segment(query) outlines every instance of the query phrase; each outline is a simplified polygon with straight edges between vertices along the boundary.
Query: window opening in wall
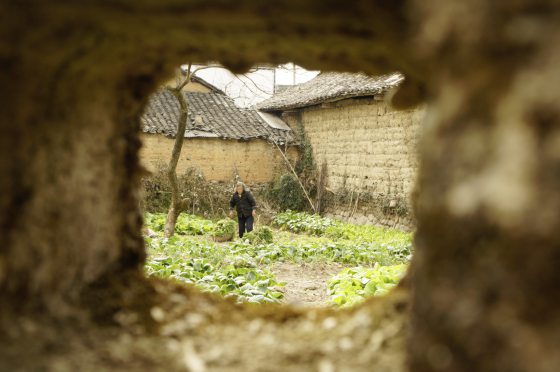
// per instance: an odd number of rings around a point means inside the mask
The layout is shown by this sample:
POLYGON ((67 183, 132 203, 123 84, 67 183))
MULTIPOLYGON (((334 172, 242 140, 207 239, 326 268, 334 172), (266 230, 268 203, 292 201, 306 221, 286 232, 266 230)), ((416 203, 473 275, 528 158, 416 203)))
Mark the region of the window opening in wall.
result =
POLYGON ((379 76, 351 73, 308 71, 292 63, 280 66, 255 66, 244 75, 235 75, 220 65, 187 63, 178 68, 176 76, 152 94, 141 118, 143 147, 140 155, 144 166, 152 173, 143 179, 144 234, 148 251, 146 274, 191 284, 204 291, 230 297, 237 302, 286 303, 301 307, 317 306, 337 308, 352 307, 370 297, 386 295, 405 273, 413 252, 411 233, 415 223, 410 211, 409 193, 416 168, 415 148, 408 145, 418 131, 418 113, 404 112, 400 115, 388 115, 383 98, 399 85, 405 77, 397 72, 379 76), (184 129, 180 151, 177 136, 184 129), (169 164, 175 165, 174 172, 169 173, 169 164))

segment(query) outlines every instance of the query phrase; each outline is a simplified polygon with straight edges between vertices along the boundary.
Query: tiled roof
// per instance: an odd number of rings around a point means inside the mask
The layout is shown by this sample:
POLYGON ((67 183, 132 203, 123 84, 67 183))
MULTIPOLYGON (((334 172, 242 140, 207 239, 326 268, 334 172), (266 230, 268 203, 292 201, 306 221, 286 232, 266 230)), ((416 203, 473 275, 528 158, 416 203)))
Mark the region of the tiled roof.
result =
POLYGON ((293 86, 256 105, 257 109, 263 111, 280 111, 301 108, 328 102, 336 101, 348 98, 370 96, 383 94, 390 89, 397 86, 404 80, 404 76, 399 73, 395 73, 372 77, 361 73, 345 73, 323 72, 313 79, 305 83, 293 86))
MULTIPOLYGON (((284 130, 270 125, 258 115, 254 109, 245 109, 237 107, 232 99, 225 95, 213 92, 208 93, 196 92, 184 92, 187 99, 189 112, 187 128, 184 136, 189 138, 200 137, 211 137, 235 139, 244 139, 259 138, 271 140, 277 143, 294 143, 294 137, 291 130, 284 130)), ((180 107, 175 95, 166 89, 160 89, 150 99, 144 113, 141 118, 142 129, 144 133, 162 134, 169 137, 175 137, 177 133, 177 126, 180 114, 180 107)))
POLYGON ((218 88, 214 85, 210 83, 202 78, 198 77, 198 76, 193 74, 191 77, 191 81, 194 82, 198 83, 206 87, 212 91, 216 93, 219 93, 225 95, 225 94, 222 90, 218 88))

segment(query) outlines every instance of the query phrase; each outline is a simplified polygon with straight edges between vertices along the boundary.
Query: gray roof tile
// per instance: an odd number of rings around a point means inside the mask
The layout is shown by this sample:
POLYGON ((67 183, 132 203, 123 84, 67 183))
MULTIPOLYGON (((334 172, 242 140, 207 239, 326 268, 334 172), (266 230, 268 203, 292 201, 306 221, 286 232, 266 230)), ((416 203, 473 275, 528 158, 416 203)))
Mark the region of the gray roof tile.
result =
POLYGON ((336 101, 348 98, 357 97, 371 96, 383 94, 392 88, 397 86, 404 80, 404 76, 398 72, 374 77, 361 73, 346 73, 324 72, 318 75, 313 79, 305 83, 293 86, 256 105, 256 108, 261 111, 281 111, 306 107, 328 102, 336 101))
MULTIPOLYGON (((294 143, 294 137, 291 130, 284 130, 273 127, 260 117, 254 109, 246 109, 237 107, 232 99, 226 95, 214 92, 207 93, 197 92, 184 92, 187 99, 189 112, 187 129, 184 136, 189 138, 198 137, 213 137, 235 139, 245 139, 260 138, 273 141, 277 143, 294 143)), ((166 89, 159 89, 150 99, 144 113, 141 117, 142 130, 146 133, 161 134, 170 137, 175 137, 177 133, 177 128, 180 112, 179 103, 174 95, 166 89)))

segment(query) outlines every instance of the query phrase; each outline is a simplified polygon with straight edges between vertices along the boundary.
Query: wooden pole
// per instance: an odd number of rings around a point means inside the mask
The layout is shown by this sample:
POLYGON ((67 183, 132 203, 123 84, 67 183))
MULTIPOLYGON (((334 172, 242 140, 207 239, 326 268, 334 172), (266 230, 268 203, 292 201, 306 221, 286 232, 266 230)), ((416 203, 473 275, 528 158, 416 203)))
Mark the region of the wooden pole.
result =
POLYGON ((314 213, 316 213, 316 209, 305 188, 291 164, 286 156, 276 142, 273 142, 273 143, 279 151, 290 169, 296 178, 304 193, 314 213))

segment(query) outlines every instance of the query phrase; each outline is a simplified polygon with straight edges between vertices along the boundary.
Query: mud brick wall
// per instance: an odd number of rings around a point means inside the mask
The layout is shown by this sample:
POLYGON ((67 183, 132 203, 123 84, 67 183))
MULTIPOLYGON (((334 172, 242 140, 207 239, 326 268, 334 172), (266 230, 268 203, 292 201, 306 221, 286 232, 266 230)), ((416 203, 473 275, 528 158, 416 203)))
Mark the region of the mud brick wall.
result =
MULTIPOLYGON (((238 174, 245 183, 249 184, 260 183, 272 181, 279 172, 285 172, 285 162, 276 147, 264 140, 241 141, 210 138, 185 139, 177 170, 177 174, 183 174, 189 167, 199 169, 207 180, 214 181, 230 181, 238 174)), ((167 164, 171 155, 174 139, 166 137, 162 135, 142 134, 141 137, 143 145, 140 152, 142 164, 149 170, 153 171, 159 166, 167 164)), ((296 147, 289 147, 288 156, 293 163, 297 157, 297 151, 296 147)))
POLYGON ((410 197, 413 187, 418 166, 417 145, 418 141, 419 125, 424 113, 423 109, 400 111, 393 110, 383 101, 370 98, 344 100, 291 112, 284 113, 283 118, 296 130, 304 128, 311 144, 318 169, 325 161, 327 165, 328 188, 330 196, 326 212, 336 217, 359 223, 372 223, 409 229, 414 226, 410 197))

